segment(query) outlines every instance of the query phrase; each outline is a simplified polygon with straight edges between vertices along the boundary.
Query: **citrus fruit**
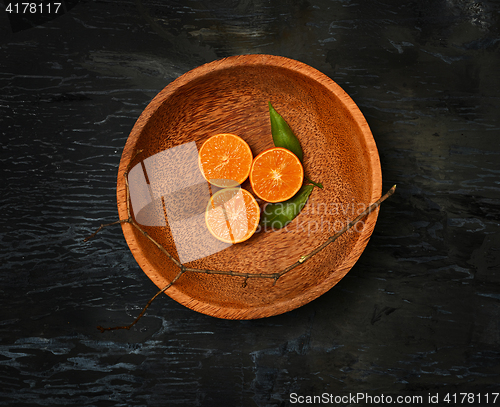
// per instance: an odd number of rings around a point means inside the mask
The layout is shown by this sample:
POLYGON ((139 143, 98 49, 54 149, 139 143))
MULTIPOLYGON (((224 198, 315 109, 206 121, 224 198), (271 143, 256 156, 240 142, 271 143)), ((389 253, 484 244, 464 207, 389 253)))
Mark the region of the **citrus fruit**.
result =
POLYGON ((259 224, 260 216, 260 208, 256 200, 247 190, 240 188, 226 188, 218 191, 211 197, 208 203, 205 214, 205 219, 207 227, 211 234, 217 239, 227 243, 240 243, 250 238, 255 232, 259 224))
POLYGON ((298 157, 290 151, 284 148, 278 147, 274 147, 261 153, 254 159, 250 173, 250 182, 253 190, 256 195, 263 200, 269 202, 281 202, 287 200, 295 195, 302 186, 304 175, 303 167, 298 157))
POLYGON ((251 150, 247 143, 240 137, 236 135, 228 133, 222 133, 213 136, 206 140, 202 145, 199 151, 199 167, 205 179, 212 184, 221 187, 234 187, 243 183, 247 178, 251 168, 253 157, 251 150))

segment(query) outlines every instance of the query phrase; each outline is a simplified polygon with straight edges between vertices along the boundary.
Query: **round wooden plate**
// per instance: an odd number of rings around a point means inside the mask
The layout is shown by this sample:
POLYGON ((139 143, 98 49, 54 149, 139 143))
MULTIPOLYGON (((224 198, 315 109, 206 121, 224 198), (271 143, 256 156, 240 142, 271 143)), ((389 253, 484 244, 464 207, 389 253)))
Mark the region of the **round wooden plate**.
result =
MULTIPOLYGON (((266 55, 242 55, 211 62, 188 72, 171 83, 154 98, 138 119, 125 145, 119 168, 117 188, 117 200, 120 219, 128 219, 128 207, 137 224, 169 253, 187 267, 258 274, 279 272, 313 250, 381 196, 381 172, 378 152, 369 127, 355 103, 334 81, 310 66, 288 58, 266 55), (298 137, 304 152, 304 167, 308 178, 324 184, 324 189, 315 188, 306 206, 297 218, 282 230, 261 230, 245 242, 233 245, 220 245, 208 238, 201 218, 211 189, 196 170, 196 151, 207 138, 217 133, 234 133, 246 140, 255 156, 273 145, 268 108, 269 101, 285 119, 298 137), (129 183, 128 195, 125 173, 129 183)), ((328 291, 351 269, 363 251, 374 228, 378 213, 377 209, 337 240, 303 264, 275 280, 185 272, 166 292, 171 298, 193 310, 216 317, 230 319, 254 319, 280 314, 304 305, 328 291)), ((122 223, 124 236, 137 262, 150 279, 161 289, 170 283, 181 269, 143 233, 130 223, 122 223)), ((252 191, 246 182, 242 187, 252 191)))

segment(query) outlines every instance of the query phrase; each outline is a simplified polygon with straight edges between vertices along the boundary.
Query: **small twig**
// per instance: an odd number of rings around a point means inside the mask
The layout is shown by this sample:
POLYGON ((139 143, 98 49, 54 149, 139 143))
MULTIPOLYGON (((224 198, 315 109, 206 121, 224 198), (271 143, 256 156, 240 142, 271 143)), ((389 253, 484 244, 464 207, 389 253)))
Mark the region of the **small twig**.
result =
MULTIPOLYGON (((246 287, 249 278, 273 279, 273 286, 275 286, 279 278, 293 269, 301 265, 335 241, 342 235, 358 223, 362 219, 379 207, 381 203, 391 196, 395 192, 396 184, 385 194, 334 235, 330 236, 326 241, 306 255, 302 255, 296 262, 279 272, 258 274, 228 271, 189 268, 185 266, 168 252, 164 247, 157 242, 144 230, 137 224, 131 215, 130 204, 130 193, 128 179, 129 166, 124 173, 125 179, 126 191, 127 197, 126 202, 128 219, 118 221, 107 224, 103 224, 91 235, 84 239, 87 241, 94 237, 99 231, 108 226, 124 223, 129 223, 145 236, 149 240, 173 262, 180 270, 173 280, 151 298, 136 319, 130 325, 107 328, 100 326, 96 327, 102 332, 109 330, 124 329, 129 329, 136 324, 143 315, 154 300, 169 288, 186 272, 225 275, 244 278, 242 286, 246 287)), ((307 180, 315 185, 322 188, 322 184, 317 184, 309 180, 307 180)), ((133 157, 135 158, 142 150, 133 157)))
POLYGON ((384 201, 394 193, 396 189, 396 184, 391 189, 378 200, 374 203, 370 205, 367 209, 357 216, 353 221, 349 222, 346 226, 326 240, 326 241, 308 254, 301 257, 298 262, 289 267, 283 271, 281 275, 285 274, 287 272, 291 269, 305 262, 322 250, 327 246, 332 243, 336 240, 342 235, 358 223, 363 218, 368 215, 381 205, 382 202, 384 201))
POLYGON ((93 233, 85 238, 84 241, 85 242, 89 241, 90 240, 96 236, 100 231, 106 227, 112 226, 117 224, 126 223, 130 223, 131 221, 131 219, 126 219, 124 220, 120 220, 113 222, 105 224, 101 224, 99 228, 93 233))
POLYGON ((159 295, 163 293, 175 283, 181 276, 185 272, 182 268, 174 279, 162 289, 157 292, 148 302, 139 315, 135 319, 131 324, 124 326, 109 327, 105 328, 101 326, 97 326, 97 329, 101 331, 101 333, 112 330, 124 329, 128 330, 138 322, 142 318, 146 311, 152 303, 159 295))
POLYGON ((306 181, 321 189, 324 189, 323 184, 319 183, 313 181, 307 177, 306 176, 306 181))

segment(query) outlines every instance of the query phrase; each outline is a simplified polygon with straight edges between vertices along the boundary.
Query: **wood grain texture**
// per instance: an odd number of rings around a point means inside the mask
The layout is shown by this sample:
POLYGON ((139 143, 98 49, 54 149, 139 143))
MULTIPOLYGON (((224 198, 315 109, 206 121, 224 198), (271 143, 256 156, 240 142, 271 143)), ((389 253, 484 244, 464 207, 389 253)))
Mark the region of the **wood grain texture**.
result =
MULTIPOLYGON (((381 171, 377 149, 368 125, 354 102, 336 83, 312 67, 291 59, 267 55, 243 55, 218 60, 191 70, 170 84, 155 97, 138 119, 126 143, 118 175, 118 207, 121 220, 128 218, 125 175, 132 166, 173 148, 195 141, 199 148, 206 139, 218 133, 232 133, 242 137, 250 146, 255 157, 272 145, 267 101, 271 101, 276 109, 289 123, 301 143, 304 153, 304 167, 308 176, 324 183, 325 189, 316 190, 301 214, 284 229, 261 231, 245 242, 227 247, 208 256, 186 263, 185 267, 258 274, 279 272, 324 242, 353 219, 344 213, 327 210, 335 204, 346 209, 350 205, 365 209, 381 196, 381 171)), ((254 281, 245 285, 241 279, 228 276, 187 273, 165 293, 191 309, 221 318, 236 319, 255 319, 283 313, 309 302, 328 290, 344 276, 360 256, 373 230, 377 215, 375 211, 356 230, 350 232, 306 263, 289 272, 277 281, 254 281)), ((166 286, 180 271, 152 242, 130 224, 122 224, 127 243, 141 267, 160 289, 166 286)), ((151 226, 143 229, 171 254, 176 253, 176 240, 166 226, 151 226)), ((179 173, 169 168, 175 160, 163 160, 159 165, 166 168, 163 173, 179 173)), ((200 231, 195 230, 191 240, 196 243, 200 231)), ((191 194, 187 199, 191 202, 198 198, 191 194)), ((168 183, 168 177, 156 182, 168 183)), ((242 187, 252 191, 247 182, 242 187)))

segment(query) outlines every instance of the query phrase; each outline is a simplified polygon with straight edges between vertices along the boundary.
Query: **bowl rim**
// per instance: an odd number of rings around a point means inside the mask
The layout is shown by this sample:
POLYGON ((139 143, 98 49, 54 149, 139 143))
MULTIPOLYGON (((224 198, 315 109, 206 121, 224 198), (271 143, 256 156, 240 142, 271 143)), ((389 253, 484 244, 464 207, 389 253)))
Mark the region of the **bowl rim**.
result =
MULTIPOLYGON (((222 58, 199 66, 185 73, 170 83, 155 96, 139 116, 128 137, 120 160, 117 183, 117 202, 119 219, 128 219, 126 184, 123 177, 134 157, 133 152, 137 142, 149 120, 165 101, 180 88, 194 79, 217 71, 240 66, 257 66, 262 65, 283 68, 305 76, 319 83, 335 95, 349 111, 354 121, 358 125, 367 149, 372 178, 372 191, 370 204, 381 198, 382 184, 382 176, 379 156, 375 141, 365 117, 350 96, 333 80, 318 70, 304 63, 287 57, 264 54, 247 54, 222 58)), ((227 319, 257 319, 282 314, 304 305, 324 294, 343 278, 354 265, 364 250, 373 232, 378 215, 379 207, 367 216, 362 236, 357 240, 353 248, 340 267, 328 277, 302 294, 293 298, 257 307, 245 308, 224 307, 193 298, 181 291, 174 284, 164 293, 179 303, 195 311, 215 317, 227 319)), ((158 273, 150 262, 135 238, 135 231, 133 225, 127 222, 121 222, 122 230, 126 241, 136 261, 148 277, 161 289, 172 282, 158 273)))

